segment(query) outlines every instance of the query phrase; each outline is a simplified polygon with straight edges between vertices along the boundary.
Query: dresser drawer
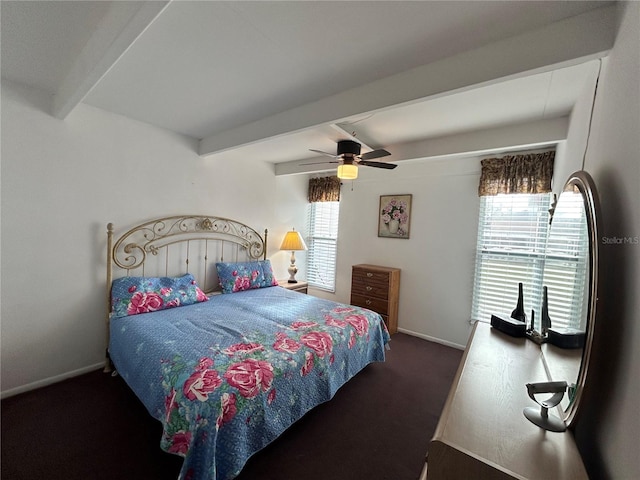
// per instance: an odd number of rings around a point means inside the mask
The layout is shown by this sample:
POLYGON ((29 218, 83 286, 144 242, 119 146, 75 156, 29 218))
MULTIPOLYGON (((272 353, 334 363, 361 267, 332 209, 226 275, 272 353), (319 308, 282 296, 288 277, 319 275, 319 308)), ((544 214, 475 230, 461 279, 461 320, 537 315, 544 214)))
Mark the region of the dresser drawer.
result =
POLYGON ((352 273, 352 277, 354 280, 358 279, 362 279, 371 282, 377 283, 381 283, 387 285, 389 284, 389 272, 377 271, 372 271, 358 268, 354 268, 352 273))
POLYGON ((389 290, 388 283, 384 284, 376 283, 366 280, 353 278, 352 283, 352 292, 360 295, 369 296, 373 296, 384 300, 388 299, 389 290))
POLYGON ((381 299, 373 297, 355 294, 356 293, 352 293, 351 298, 351 303, 352 305, 364 307, 384 315, 388 314, 388 301, 381 299))
POLYGON ((369 272, 361 270, 354 270, 352 277, 352 292, 367 296, 374 296, 380 298, 387 299, 389 294, 389 274, 385 272, 369 272))

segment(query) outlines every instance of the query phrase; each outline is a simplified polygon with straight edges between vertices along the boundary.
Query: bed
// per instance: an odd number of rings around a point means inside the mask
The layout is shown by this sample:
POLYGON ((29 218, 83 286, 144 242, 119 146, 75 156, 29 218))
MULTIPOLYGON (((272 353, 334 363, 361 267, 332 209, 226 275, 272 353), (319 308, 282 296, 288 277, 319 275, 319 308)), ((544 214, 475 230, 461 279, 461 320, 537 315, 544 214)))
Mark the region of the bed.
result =
POLYGON ((238 221, 212 216, 189 215, 156 219, 134 227, 114 241, 112 223, 107 228, 108 341, 106 371, 114 367, 154 418, 161 422, 164 430, 159 444, 163 450, 184 457, 180 479, 230 480, 239 474, 249 457, 266 446, 312 408, 331 399, 339 388, 371 362, 384 361, 389 336, 381 315, 366 309, 337 303, 279 287, 266 256, 266 237, 238 221))

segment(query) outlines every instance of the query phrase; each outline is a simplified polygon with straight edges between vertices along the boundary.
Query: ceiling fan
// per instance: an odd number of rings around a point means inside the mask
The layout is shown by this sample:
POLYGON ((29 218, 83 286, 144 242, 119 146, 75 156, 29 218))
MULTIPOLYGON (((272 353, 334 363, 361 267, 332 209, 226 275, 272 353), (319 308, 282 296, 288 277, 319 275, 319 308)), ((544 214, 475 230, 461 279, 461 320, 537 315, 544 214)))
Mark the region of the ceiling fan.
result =
POLYGON ((337 155, 314 149, 309 150, 336 159, 334 161, 307 163, 302 165, 309 165, 323 163, 334 163, 339 164, 337 172, 338 179, 353 179, 357 178, 358 172, 358 165, 387 169, 394 169, 398 165, 390 163, 371 161, 373 159, 379 158, 390 155, 388 151, 381 149, 374 150, 361 155, 361 144, 352 140, 341 140, 337 142, 337 155))

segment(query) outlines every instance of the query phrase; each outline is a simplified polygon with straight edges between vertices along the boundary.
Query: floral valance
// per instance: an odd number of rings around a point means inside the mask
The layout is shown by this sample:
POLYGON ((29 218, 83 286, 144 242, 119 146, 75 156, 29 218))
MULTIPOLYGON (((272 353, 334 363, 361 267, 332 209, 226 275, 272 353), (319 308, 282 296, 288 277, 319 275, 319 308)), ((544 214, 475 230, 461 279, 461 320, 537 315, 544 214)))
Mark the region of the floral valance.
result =
POLYGON ((553 167, 555 155, 555 151, 546 151, 548 152, 507 156, 499 158, 489 158, 481 160, 482 170, 478 192, 479 196, 487 196, 500 194, 529 193, 546 193, 551 191, 551 181, 553 174, 553 167))
POLYGON ((315 202, 321 202, 340 201, 340 180, 335 176, 329 177, 311 178, 309 181, 308 196, 308 200, 310 203, 315 202))

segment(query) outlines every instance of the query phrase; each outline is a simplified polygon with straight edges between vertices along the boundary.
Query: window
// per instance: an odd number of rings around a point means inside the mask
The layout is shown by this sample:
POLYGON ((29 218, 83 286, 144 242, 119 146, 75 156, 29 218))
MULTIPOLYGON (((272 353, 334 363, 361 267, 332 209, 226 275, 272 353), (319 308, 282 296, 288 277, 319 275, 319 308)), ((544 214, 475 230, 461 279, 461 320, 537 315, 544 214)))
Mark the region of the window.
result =
POLYGON ((307 244, 308 248, 307 257, 307 280, 310 286, 329 291, 335 293, 335 284, 337 253, 338 223, 339 217, 339 201, 330 202, 314 202, 308 204, 307 227, 308 237, 307 244))
POLYGON ((588 277, 590 255, 588 230, 583 197, 579 191, 575 192, 566 191, 561 194, 561 198, 555 211, 552 224, 547 242, 545 265, 544 285, 548 287, 548 302, 552 326, 559 327, 567 327, 579 329, 588 309, 588 277))
POLYGON ((549 208, 552 194, 502 194, 481 197, 472 314, 474 320, 489 321, 492 314, 509 315, 516 306, 518 295, 518 283, 523 282, 525 312, 529 323, 532 309, 536 312, 536 326, 538 330, 541 312, 543 285, 549 288, 549 313, 553 327, 569 327, 578 328, 586 305, 585 282, 588 254, 586 220, 579 204, 582 200, 578 198, 573 208, 564 209, 555 216, 551 235, 549 229, 549 208))
POLYGON ((492 314, 509 315, 515 307, 518 299, 518 283, 523 282, 525 312, 529 320, 532 307, 539 318, 542 301, 542 281, 546 240, 548 231, 551 194, 500 194, 480 197, 480 209, 473 298, 472 305, 472 319, 489 322, 492 314))

